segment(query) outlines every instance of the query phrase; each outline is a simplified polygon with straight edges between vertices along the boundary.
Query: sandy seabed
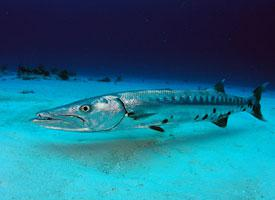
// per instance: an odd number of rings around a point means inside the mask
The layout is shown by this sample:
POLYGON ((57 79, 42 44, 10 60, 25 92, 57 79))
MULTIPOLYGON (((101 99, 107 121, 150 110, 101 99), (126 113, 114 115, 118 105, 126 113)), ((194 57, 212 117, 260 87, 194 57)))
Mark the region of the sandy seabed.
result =
MULTIPOLYGON (((136 89, 162 88, 183 89, 188 88, 195 89, 199 86, 206 87, 210 85, 179 83, 164 83, 156 81, 141 82, 135 81, 127 81, 119 83, 101 83, 93 81, 69 81, 43 80, 27 81, 7 79, 0 82, 0 200, 67 200, 135 199, 139 200, 156 199, 160 200, 165 199, 226 199, 230 200, 251 199, 275 199, 275 93, 269 89, 262 97, 262 110, 267 122, 262 122, 245 113, 236 114, 230 117, 228 127, 223 129, 207 122, 184 124, 172 130, 168 130, 163 134, 145 129, 99 133, 78 133, 49 130, 32 124, 29 120, 34 117, 36 112, 88 97, 120 91, 124 91, 136 89), (31 90, 35 93, 23 94, 21 92, 31 90)), ((242 96, 250 95, 253 88, 245 88, 227 87, 227 92, 242 96)))

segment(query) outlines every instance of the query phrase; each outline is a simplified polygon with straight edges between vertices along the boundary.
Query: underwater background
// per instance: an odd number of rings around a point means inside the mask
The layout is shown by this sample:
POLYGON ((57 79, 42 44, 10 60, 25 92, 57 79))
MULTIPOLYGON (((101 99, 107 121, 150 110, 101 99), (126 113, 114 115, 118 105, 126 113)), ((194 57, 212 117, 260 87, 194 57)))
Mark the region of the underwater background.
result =
POLYGON ((36 200, 75 199, 79 200, 106 199, 266 199, 275 199, 275 96, 274 90, 275 58, 275 1, 271 0, 234 1, 222 0, 205 1, 179 0, 137 1, 84 0, 80 1, 48 0, 33 1, 5 0, 0 2, 0 166, 0 200, 36 200), (88 133, 66 132, 45 129, 35 125, 30 121, 37 112, 89 97, 121 91, 167 88, 176 89, 200 89, 211 88, 218 80, 226 79, 225 90, 230 94, 249 97, 255 87, 265 82, 270 83, 262 98, 262 109, 266 122, 259 121, 246 113, 240 113, 230 117, 227 129, 221 129, 209 123, 198 123, 184 124, 164 134, 156 133, 150 130, 135 130, 100 133, 88 133))
POLYGON ((201 79, 215 81, 222 78, 228 79, 233 83, 250 85, 256 82, 270 81, 274 79, 275 26, 274 0, 256 1, 243 1, 239 2, 223 0, 206 1, 200 0, 195 1, 187 0, 131 1, 122 0, 114 1, 107 0, 57 1, 52 0, 38 1, 30 0, 24 1, 10 0, 1 2, 0 13, 1 35, 0 40, 1 47, 0 49, 1 63, 16 67, 20 64, 33 65, 42 64, 47 66, 66 67, 81 72, 91 74, 99 73, 108 74, 114 73, 134 77, 151 77, 165 79, 187 80, 192 81, 201 79))

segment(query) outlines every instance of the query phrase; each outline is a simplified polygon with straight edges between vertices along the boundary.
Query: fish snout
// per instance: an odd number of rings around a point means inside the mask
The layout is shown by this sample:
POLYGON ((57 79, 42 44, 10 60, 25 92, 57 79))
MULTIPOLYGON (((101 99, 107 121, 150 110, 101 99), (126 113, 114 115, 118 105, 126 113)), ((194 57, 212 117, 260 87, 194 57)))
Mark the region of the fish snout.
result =
POLYGON ((89 129, 87 126, 85 119, 80 116, 71 114, 53 113, 49 112, 45 111, 47 112, 40 112, 36 114, 36 118, 32 120, 32 122, 38 125, 48 128, 57 130, 74 131, 88 131, 89 129))
POLYGON ((48 112, 40 112, 36 114, 36 118, 32 120, 34 121, 33 122, 43 121, 58 120, 54 115, 48 112))

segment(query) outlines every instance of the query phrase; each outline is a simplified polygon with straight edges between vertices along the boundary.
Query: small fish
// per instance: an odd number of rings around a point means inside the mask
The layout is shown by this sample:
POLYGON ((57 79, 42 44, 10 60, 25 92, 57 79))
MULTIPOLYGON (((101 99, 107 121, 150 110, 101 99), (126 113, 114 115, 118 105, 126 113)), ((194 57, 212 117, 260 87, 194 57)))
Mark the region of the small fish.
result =
POLYGON ((169 89, 157 90, 148 90, 124 92, 89 98, 66 105, 38 113, 33 122, 47 128, 59 130, 69 131, 90 132, 118 130, 128 130, 134 128, 148 128, 155 131, 164 132, 166 127, 173 126, 187 122, 193 122, 208 121, 220 127, 226 127, 230 115, 239 112, 248 112, 258 119, 265 121, 262 114, 260 102, 262 94, 268 83, 263 84, 255 89, 252 96, 247 98, 230 95, 225 93, 224 86, 224 81, 220 81, 213 89, 203 90, 173 90, 169 89))

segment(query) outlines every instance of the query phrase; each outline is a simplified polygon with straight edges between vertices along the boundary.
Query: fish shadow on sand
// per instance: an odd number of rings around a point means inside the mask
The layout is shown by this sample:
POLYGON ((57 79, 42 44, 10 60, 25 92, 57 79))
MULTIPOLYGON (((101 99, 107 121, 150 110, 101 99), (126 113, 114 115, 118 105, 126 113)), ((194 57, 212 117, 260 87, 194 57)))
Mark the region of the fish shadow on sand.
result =
POLYGON ((196 144, 209 142, 215 140, 219 140, 226 137, 232 137, 239 134, 246 133, 247 135, 247 128, 237 128, 226 129, 206 130, 204 132, 186 133, 179 133, 175 136, 171 137, 167 136, 156 136, 151 134, 144 138, 130 137, 132 138, 123 137, 108 139, 94 141, 90 140, 83 141, 80 143, 75 142, 71 143, 49 143, 39 147, 48 153, 67 158, 69 158, 87 167, 95 168, 100 171, 107 174, 116 172, 127 171, 135 167, 144 167, 152 160, 171 155, 171 151, 175 150, 175 148, 181 148, 181 153, 191 154, 189 148, 196 144))

